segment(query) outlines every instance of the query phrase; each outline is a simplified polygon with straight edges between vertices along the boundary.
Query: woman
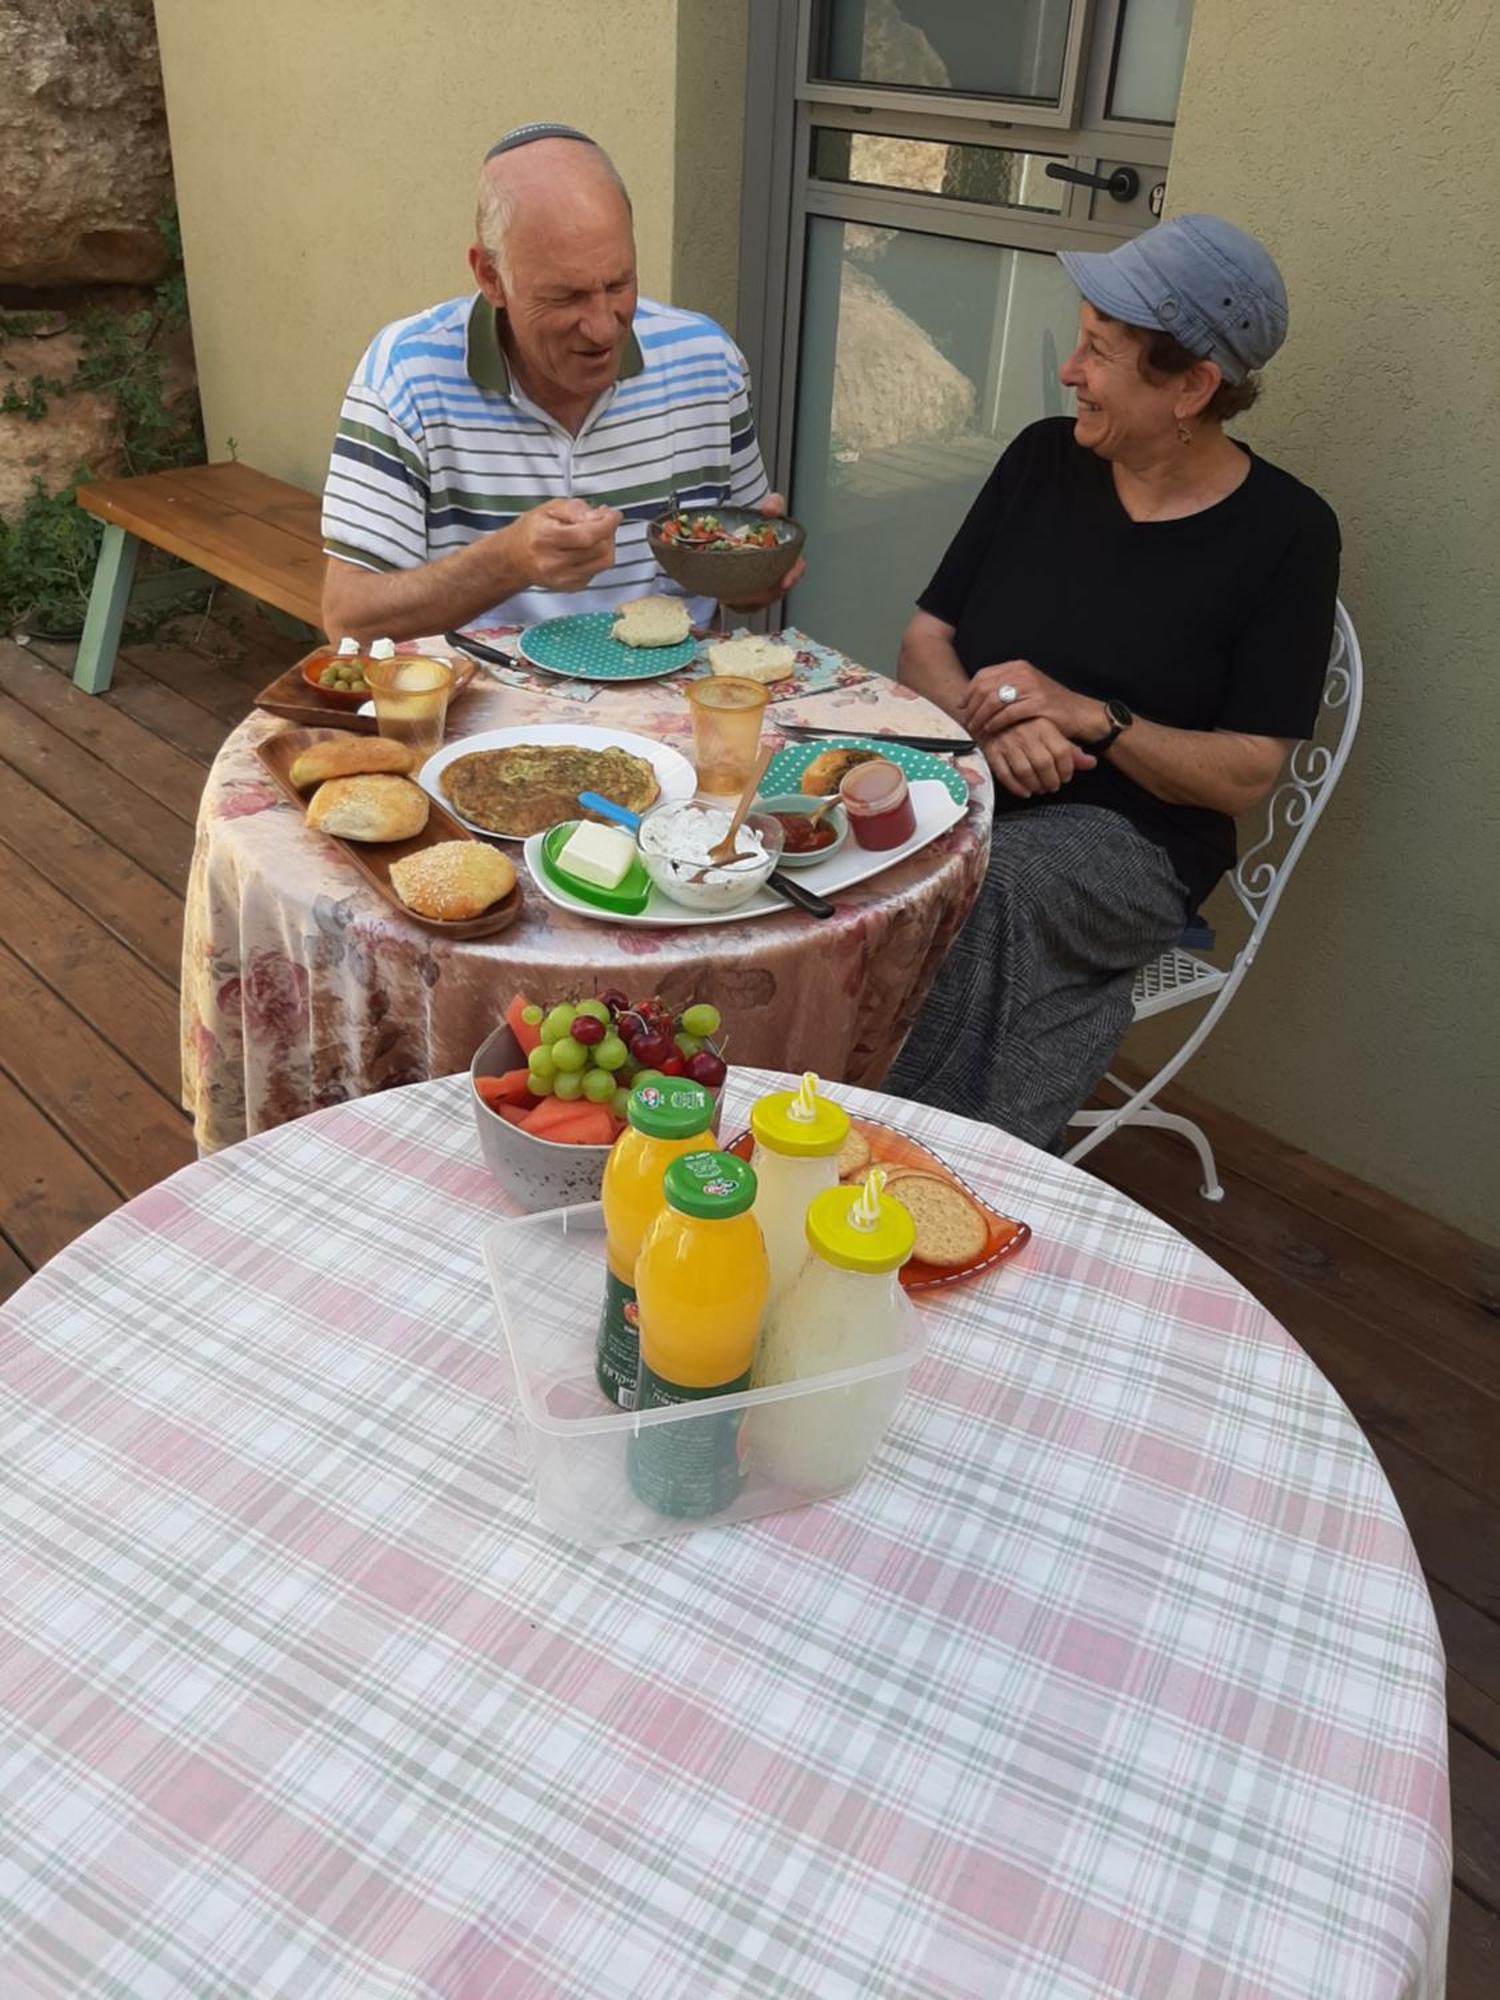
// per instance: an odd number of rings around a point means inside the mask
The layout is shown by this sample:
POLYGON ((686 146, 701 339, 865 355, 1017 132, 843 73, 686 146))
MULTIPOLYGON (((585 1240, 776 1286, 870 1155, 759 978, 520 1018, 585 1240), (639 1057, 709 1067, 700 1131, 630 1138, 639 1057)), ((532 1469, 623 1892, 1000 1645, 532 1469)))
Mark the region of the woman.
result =
POLYGON ((1077 416, 1035 423, 1007 448, 923 595, 902 641, 899 678, 937 702, 981 742, 998 786, 988 879, 886 1087, 998 1125, 1043 1147, 1059 1147, 1070 1116, 1095 1088, 1130 1023, 1133 973, 1179 939, 1184 921, 1235 858, 1234 819, 1268 794, 1293 743, 1314 729, 1331 641, 1340 541, 1334 514, 1309 488, 1225 436, 1222 425, 1256 400, 1255 376, 1286 336, 1286 293, 1274 261, 1257 241, 1218 217, 1187 214, 1109 253, 1060 253, 1083 297, 1078 344, 1059 374, 1077 398, 1077 416))

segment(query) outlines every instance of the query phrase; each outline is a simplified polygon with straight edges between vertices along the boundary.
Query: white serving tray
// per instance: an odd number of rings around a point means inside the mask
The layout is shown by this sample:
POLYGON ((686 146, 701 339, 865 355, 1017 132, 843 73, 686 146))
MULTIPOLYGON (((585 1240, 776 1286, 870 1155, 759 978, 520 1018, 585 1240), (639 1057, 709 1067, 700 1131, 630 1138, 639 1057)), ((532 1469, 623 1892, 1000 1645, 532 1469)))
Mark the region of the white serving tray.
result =
MULTIPOLYGON (((915 835, 898 847, 875 853, 859 847, 852 837, 829 859, 795 871, 793 880, 830 901, 841 891, 869 879, 920 851, 963 819, 966 811, 939 780, 923 779, 912 782, 909 788, 916 820, 915 835)), ((651 899, 643 913, 630 915, 603 910, 574 896, 546 876, 539 858, 543 834, 528 838, 522 851, 536 887, 549 901, 566 910, 605 924, 652 928, 718 925, 784 913, 795 906, 765 889, 747 903, 727 913, 702 913, 683 908, 653 886, 651 899)))

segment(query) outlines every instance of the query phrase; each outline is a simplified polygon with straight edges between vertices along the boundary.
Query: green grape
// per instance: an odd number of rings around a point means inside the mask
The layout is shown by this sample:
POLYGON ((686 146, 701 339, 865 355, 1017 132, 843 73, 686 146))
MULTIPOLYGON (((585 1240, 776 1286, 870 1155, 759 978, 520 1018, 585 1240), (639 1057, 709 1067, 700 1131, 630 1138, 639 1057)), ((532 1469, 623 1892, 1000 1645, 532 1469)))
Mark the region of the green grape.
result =
POLYGON ((569 1034, 551 1044, 551 1056, 558 1070, 566 1072, 581 1072, 587 1064, 589 1051, 569 1034))
POLYGON ((616 1093, 615 1079, 609 1071, 592 1067, 581 1077, 581 1088, 586 1100, 599 1105, 611 1101, 616 1093))
POLYGON ((627 1120, 630 1097, 630 1091, 619 1087, 615 1092, 610 1105, 610 1110, 615 1117, 623 1121, 627 1120))
POLYGON ((583 1095, 585 1080, 580 1074, 564 1070, 555 1077, 553 1084, 554 1094, 563 1101, 575 1101, 583 1095))
POLYGON ((544 1011, 539 1005, 531 1004, 523 1009, 521 1017, 526 1024, 532 1026, 538 1026, 544 1018, 544 1011))
POLYGON ((551 1044, 568 1035, 576 1010, 570 1005, 562 1004, 552 1008, 545 1017, 541 1025, 540 1032, 543 1043, 551 1044))
POLYGON ((527 1078, 527 1088, 533 1096, 542 1097, 550 1096, 553 1092, 554 1085, 551 1077, 544 1078, 532 1073, 527 1078))
POLYGON ((679 1032, 674 1037, 675 1045, 685 1059, 697 1053, 703 1046, 703 1038, 695 1034, 679 1032))
POLYGON ((690 1034, 702 1038, 712 1037, 721 1026, 721 1016, 718 1009, 707 1003, 697 1003, 683 1010, 680 1020, 681 1029, 690 1034))
POLYGON ((618 1071, 627 1064, 629 1052, 623 1040, 616 1035, 608 1034, 594 1048, 592 1052, 595 1065, 604 1071, 618 1071))
POLYGON ((575 1013, 592 1016, 608 1028, 612 1019, 608 1006, 602 1001, 595 999, 588 999, 576 1004, 575 1013))
POLYGON ((556 1068, 553 1051, 544 1044, 531 1051, 527 1058, 527 1066, 532 1076, 549 1082, 555 1074, 556 1068))
POLYGON ((632 1089, 644 1083, 661 1083, 666 1081, 661 1072, 653 1069, 641 1069, 637 1074, 632 1085, 632 1089))

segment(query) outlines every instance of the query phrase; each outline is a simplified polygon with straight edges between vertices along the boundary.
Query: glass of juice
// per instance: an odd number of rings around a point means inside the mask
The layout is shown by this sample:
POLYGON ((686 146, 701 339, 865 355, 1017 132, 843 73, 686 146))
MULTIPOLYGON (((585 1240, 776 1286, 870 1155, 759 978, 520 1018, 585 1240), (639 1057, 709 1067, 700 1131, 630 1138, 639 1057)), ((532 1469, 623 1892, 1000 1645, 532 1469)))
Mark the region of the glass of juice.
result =
POLYGON ((417 756, 424 757, 439 749, 443 739, 446 710, 455 674, 449 662, 426 656, 398 656, 386 659, 366 659, 363 670, 375 704, 378 733, 406 744, 417 756))
POLYGON ((765 686, 742 678, 715 676, 686 683, 682 689, 691 705, 699 798, 721 802, 736 802, 754 772, 765 708, 770 694, 765 686))

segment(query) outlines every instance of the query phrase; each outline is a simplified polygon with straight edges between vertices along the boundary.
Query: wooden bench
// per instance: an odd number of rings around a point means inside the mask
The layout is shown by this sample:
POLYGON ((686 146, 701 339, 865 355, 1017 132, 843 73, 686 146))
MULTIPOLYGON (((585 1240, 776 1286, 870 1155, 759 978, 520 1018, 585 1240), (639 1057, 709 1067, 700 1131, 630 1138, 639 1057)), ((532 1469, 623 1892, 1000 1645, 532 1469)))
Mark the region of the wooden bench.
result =
POLYGON ((324 566, 318 497, 236 461, 97 483, 78 489, 78 505, 106 524, 73 678, 79 689, 96 694, 109 688, 141 543, 161 548, 211 577, 234 586, 319 630, 324 566))

